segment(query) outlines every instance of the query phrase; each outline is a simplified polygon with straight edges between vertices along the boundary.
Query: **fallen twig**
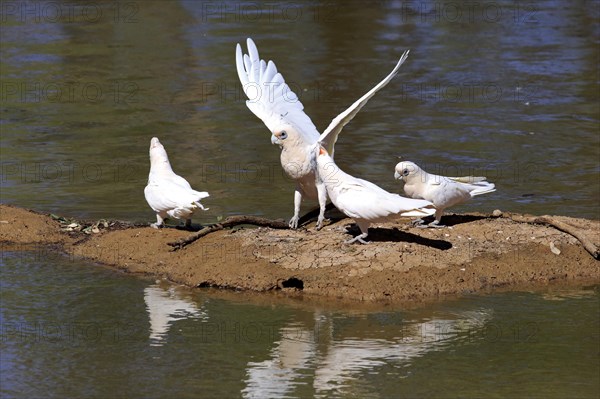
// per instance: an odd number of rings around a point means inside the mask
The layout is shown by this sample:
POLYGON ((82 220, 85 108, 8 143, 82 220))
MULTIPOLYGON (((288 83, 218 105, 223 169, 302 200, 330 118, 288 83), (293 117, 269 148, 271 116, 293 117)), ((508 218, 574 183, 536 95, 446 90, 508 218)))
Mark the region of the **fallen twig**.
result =
POLYGON ((173 248, 173 251, 180 249, 213 232, 238 225, 248 224, 253 225, 273 228, 276 229, 285 229, 289 228, 288 223, 282 220, 273 220, 255 216, 245 215, 240 215, 236 216, 231 216, 226 218, 223 222, 207 226, 203 228, 199 231, 185 238, 172 242, 166 243, 173 248))
POLYGON ((600 249, 584 234, 582 230, 547 215, 541 216, 531 216, 515 215, 507 213, 502 216, 507 217, 516 222, 535 224, 543 224, 548 225, 571 235, 581 242, 583 246, 595 259, 599 259, 600 255, 600 249))

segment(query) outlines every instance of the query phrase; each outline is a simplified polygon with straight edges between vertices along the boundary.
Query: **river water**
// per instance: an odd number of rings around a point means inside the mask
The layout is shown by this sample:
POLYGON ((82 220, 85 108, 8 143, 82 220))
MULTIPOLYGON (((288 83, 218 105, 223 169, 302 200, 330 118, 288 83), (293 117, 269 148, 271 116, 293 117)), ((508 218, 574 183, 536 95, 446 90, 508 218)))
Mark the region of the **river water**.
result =
POLYGON ((600 349, 599 316, 600 290, 592 288, 511 293, 472 297, 417 307, 352 305, 291 301, 277 295, 193 290, 130 276, 41 249, 29 252, 4 252, 2 260, 1 355, 0 379, 3 397, 34 398, 93 398, 238 397, 259 398, 302 397, 379 398, 402 397, 467 398, 500 397, 560 398, 595 398, 600 388, 598 354, 600 349))
MULTIPOLYGON (((319 129, 386 75, 406 48, 412 52, 396 78, 370 101, 344 131, 336 145, 336 161, 346 171, 398 192, 392 169, 399 158, 415 161, 433 173, 486 175, 499 190, 455 210, 489 212, 496 208, 518 212, 600 218, 600 153, 598 85, 599 10, 595 2, 482 2, 348 1, 315 2, 95 1, 2 1, 1 20, 1 201, 74 217, 153 221, 154 216, 142 197, 149 167, 148 148, 151 136, 161 138, 176 172, 186 177, 195 188, 212 193, 198 222, 211 222, 230 214, 254 214, 275 218, 292 216, 293 184, 281 174, 278 148, 271 145, 266 127, 246 108, 235 70, 235 44, 252 36, 263 58, 273 59, 319 129)), ((127 276, 40 249, 18 253, 2 251, 1 352, 1 397, 544 397, 598 397, 599 387, 598 287, 472 297, 418 308, 348 306, 288 301, 280 297, 189 290, 127 276)))

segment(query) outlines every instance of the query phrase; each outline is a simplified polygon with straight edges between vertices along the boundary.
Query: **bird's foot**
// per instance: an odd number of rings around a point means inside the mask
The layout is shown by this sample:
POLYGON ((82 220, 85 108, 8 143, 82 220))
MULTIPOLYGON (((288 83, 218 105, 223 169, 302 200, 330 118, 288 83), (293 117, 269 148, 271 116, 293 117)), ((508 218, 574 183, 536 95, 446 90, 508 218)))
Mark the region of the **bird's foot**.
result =
POLYGON ((329 221, 329 219, 325 219, 324 217, 319 217, 317 221, 316 228, 317 231, 323 228, 323 224, 325 221, 329 221))
POLYGON ((369 242, 364 240, 364 238, 366 238, 368 234, 367 233, 363 233, 349 240, 345 241, 344 240, 344 244, 351 244, 357 242, 361 243, 362 244, 369 244, 369 242))
POLYGON ((289 228, 293 229, 297 229, 298 225, 298 223, 299 217, 296 215, 290 219, 289 224, 289 228))
POLYGON ((417 219, 416 219, 412 221, 411 222, 412 226, 415 227, 419 227, 424 224, 424 220, 421 218, 417 219))
POLYGON ((155 229, 159 229, 163 227, 165 225, 162 223, 151 223, 150 226, 151 227, 155 229))
POLYGON ((438 223, 441 223, 437 220, 434 220, 434 221, 428 224, 427 227, 434 228, 445 228, 446 226, 438 223))
POLYGON ((186 219, 184 223, 177 226, 175 228, 179 230, 191 231, 195 231, 195 230, 192 225, 191 220, 192 219, 186 219))
POLYGON ((439 224, 439 221, 435 220, 434 221, 428 224, 422 224, 415 226, 418 228, 443 228, 447 227, 447 226, 439 224))

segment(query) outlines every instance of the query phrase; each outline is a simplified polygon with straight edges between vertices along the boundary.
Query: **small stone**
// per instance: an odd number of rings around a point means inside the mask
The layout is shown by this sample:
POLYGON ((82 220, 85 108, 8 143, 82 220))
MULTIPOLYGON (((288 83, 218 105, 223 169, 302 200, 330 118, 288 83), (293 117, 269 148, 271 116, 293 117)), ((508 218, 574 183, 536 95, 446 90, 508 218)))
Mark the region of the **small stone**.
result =
POLYGON ((498 209, 497 209, 492 212, 492 216, 497 217, 503 216, 502 215, 502 211, 498 209))
POLYGON ((550 247, 551 252, 555 254, 556 255, 560 255, 561 251, 555 245, 553 241, 551 241, 549 245, 550 247))

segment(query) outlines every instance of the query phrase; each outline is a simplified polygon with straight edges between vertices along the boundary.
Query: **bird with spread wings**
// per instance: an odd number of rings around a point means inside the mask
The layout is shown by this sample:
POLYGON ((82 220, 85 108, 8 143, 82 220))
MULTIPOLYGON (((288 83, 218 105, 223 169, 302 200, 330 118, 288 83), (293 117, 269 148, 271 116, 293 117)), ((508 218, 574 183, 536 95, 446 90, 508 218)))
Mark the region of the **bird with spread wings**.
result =
POLYGON ((302 104, 295 93, 290 89, 272 61, 267 62, 260 58, 256 45, 251 39, 247 39, 248 54, 244 54, 239 43, 236 48, 236 62, 237 72, 245 94, 248 98, 246 105, 258 118, 262 120, 271 132, 271 142, 280 146, 281 150, 280 160, 283 168, 287 175, 296 182, 294 198, 294 214, 289 223, 290 228, 297 228, 301 202, 304 197, 318 200, 320 209, 316 229, 320 229, 323 225, 327 194, 324 183, 317 176, 316 156, 319 145, 323 146, 329 155, 333 156, 335 143, 339 134, 345 125, 350 122, 363 106, 398 73, 400 67, 407 58, 409 51, 405 51, 390 74, 338 116, 334 118, 321 135, 309 117, 304 113, 302 104))

